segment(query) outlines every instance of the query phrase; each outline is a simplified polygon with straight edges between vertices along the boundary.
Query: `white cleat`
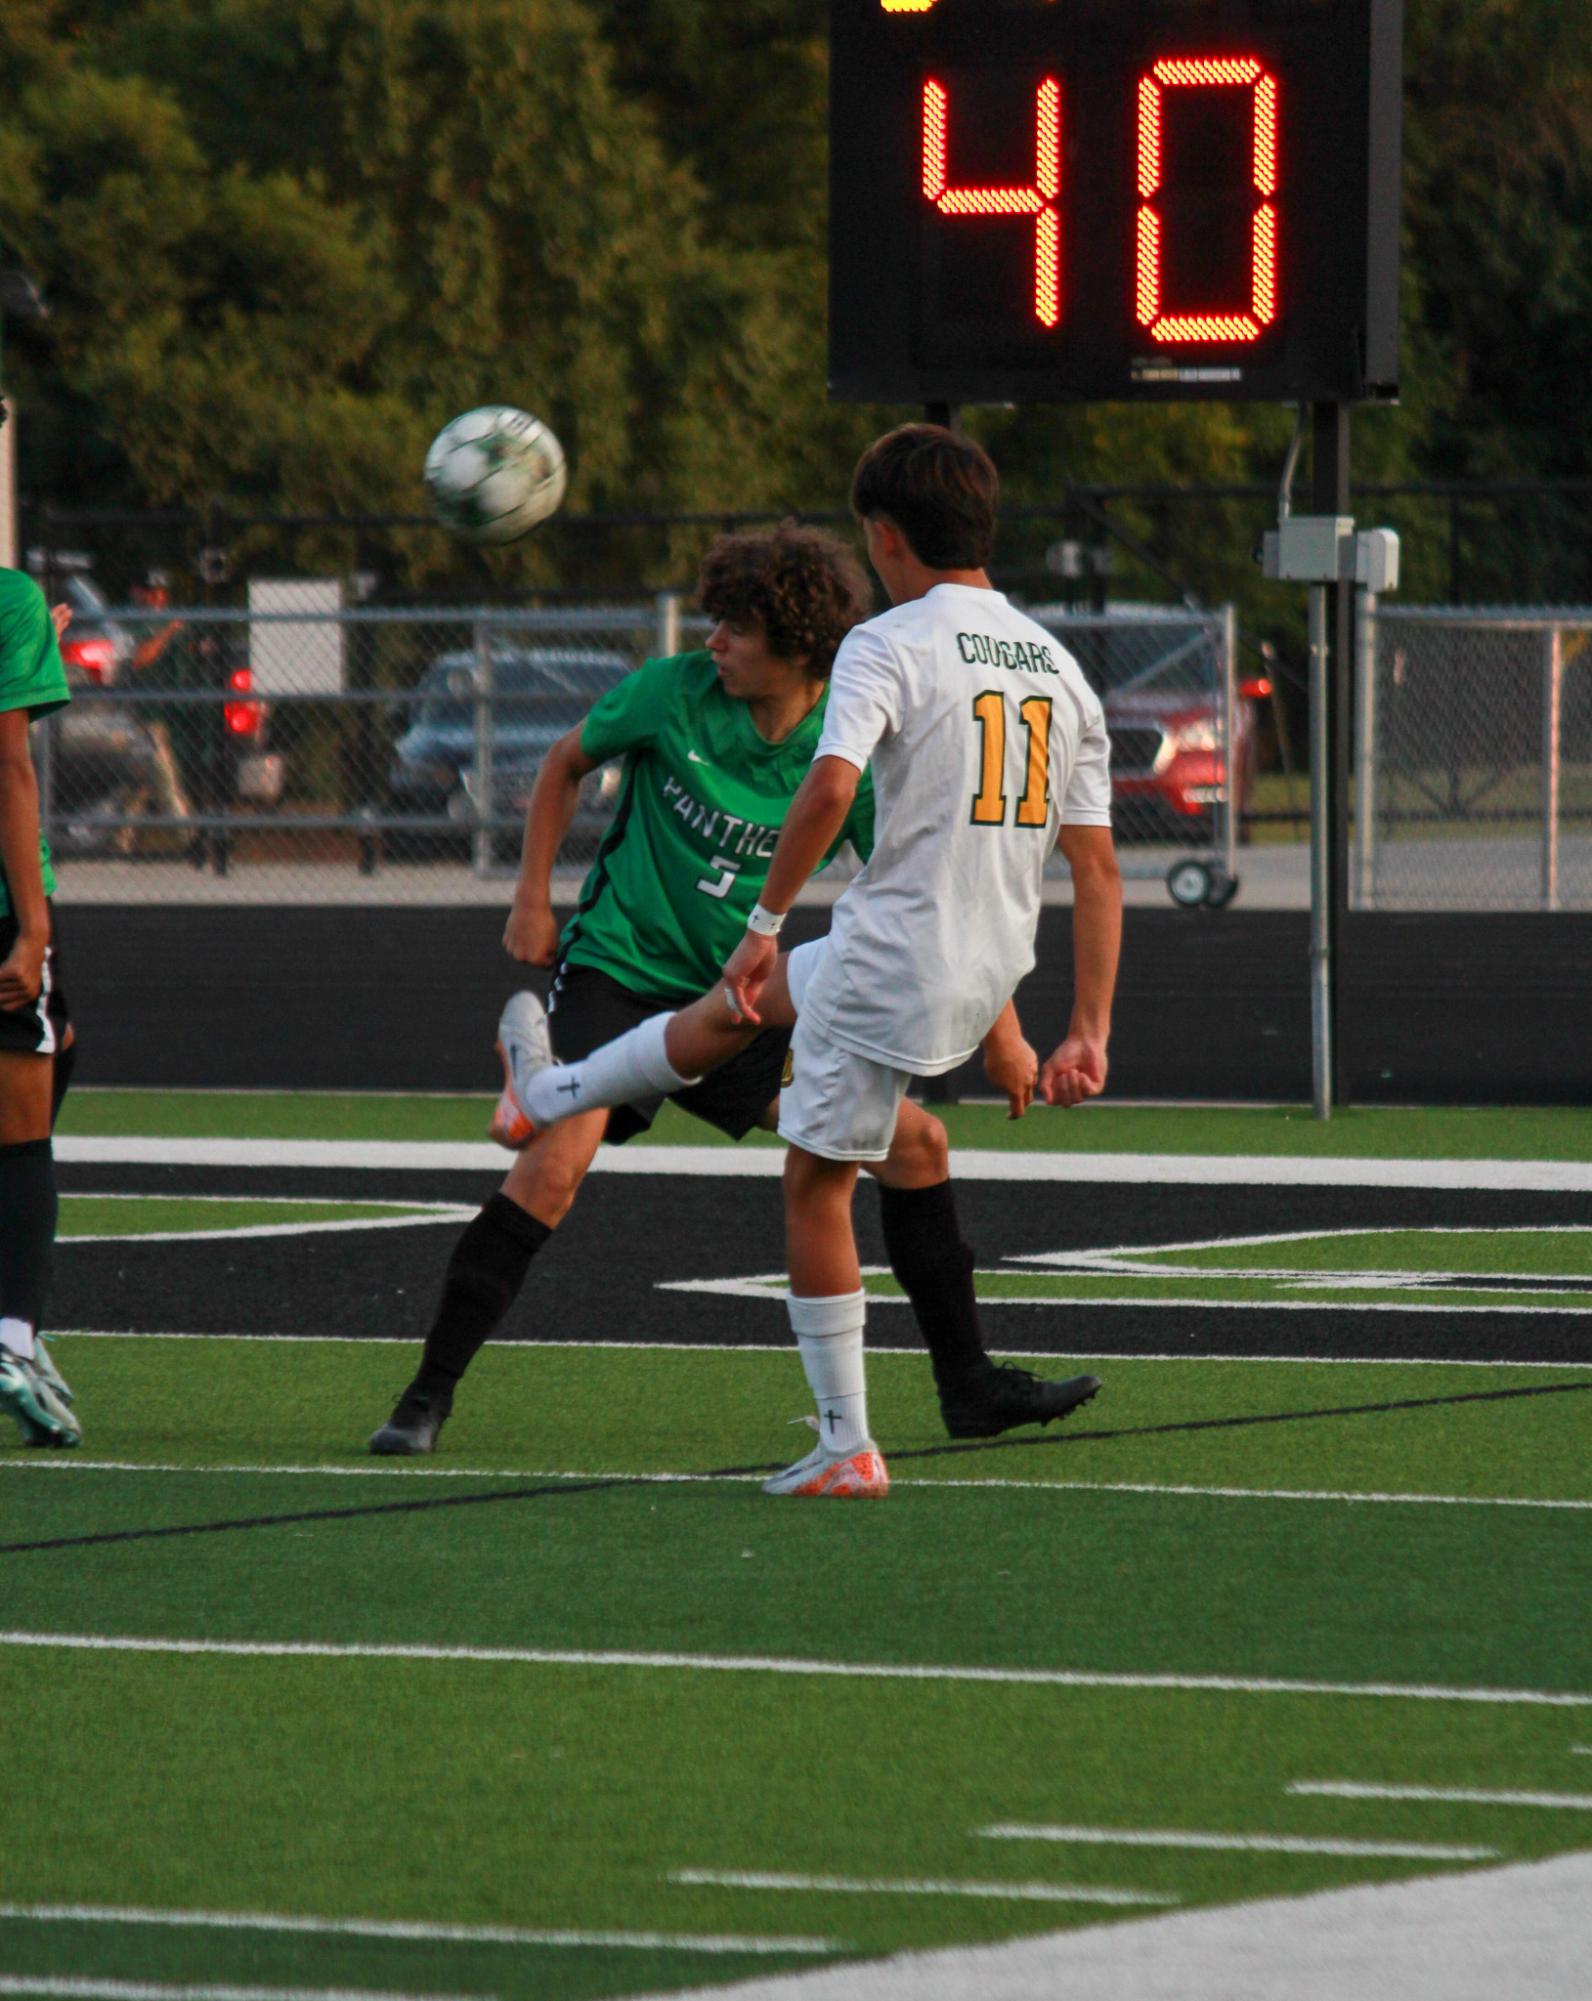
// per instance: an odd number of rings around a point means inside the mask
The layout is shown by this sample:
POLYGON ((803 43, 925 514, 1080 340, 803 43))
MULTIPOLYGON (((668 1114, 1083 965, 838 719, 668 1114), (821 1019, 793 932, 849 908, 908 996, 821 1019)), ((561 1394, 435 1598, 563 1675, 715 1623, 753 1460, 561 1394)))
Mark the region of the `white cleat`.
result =
POLYGON ((763 1483, 763 1492, 777 1496, 855 1498, 884 1498, 890 1489, 886 1465, 876 1445, 870 1440, 850 1454, 832 1454, 820 1443, 805 1457, 763 1483))
POLYGON ((520 1150, 540 1130, 525 1108, 524 1095, 535 1077, 554 1064, 545 1008, 535 994, 523 990, 511 996, 500 1016, 496 1048, 503 1066, 504 1089, 489 1126, 490 1137, 510 1150, 520 1150))

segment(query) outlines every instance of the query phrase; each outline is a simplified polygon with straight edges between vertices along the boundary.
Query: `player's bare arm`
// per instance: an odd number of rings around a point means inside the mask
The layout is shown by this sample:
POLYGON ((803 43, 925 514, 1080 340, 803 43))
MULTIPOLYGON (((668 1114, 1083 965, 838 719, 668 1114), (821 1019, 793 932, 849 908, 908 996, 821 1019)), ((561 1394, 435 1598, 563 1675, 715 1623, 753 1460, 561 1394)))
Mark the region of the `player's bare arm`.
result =
POLYGON ((1074 1002, 1067 1036, 1041 1068, 1038 1091, 1045 1104, 1069 1108, 1101 1093, 1105 1087, 1112 1004, 1120 953, 1122 918, 1121 880, 1110 829, 1096 826, 1062 826, 1058 842, 1071 871, 1074 890, 1074 1002))
MULTIPOLYGON (((848 759, 828 756, 817 758, 797 792, 782 827, 759 905, 772 918, 783 918, 840 833, 854 804, 861 773, 848 759)), ((726 965, 724 986, 730 1010, 754 1026, 762 1023, 759 1001, 779 955, 775 936, 750 929, 726 965)))
POLYGON ((29 711, 19 709, 0 712, 0 867, 9 889, 18 935, 11 952, 0 965, 0 1009, 18 1009, 31 1003, 39 992, 50 927, 40 856, 39 798, 28 738, 29 711))
POLYGON ((551 880, 558 853, 577 812, 581 781, 599 766, 582 751, 579 726, 553 744, 542 762, 528 803, 520 869, 503 943, 508 956, 528 965, 550 966, 556 957, 559 929, 552 906, 551 880))
POLYGON ((990 1083, 1008 1097, 1008 1117, 1013 1120, 1023 1117, 1031 1104, 1039 1073, 1038 1054, 1023 1034, 1014 1001, 1009 1000, 982 1043, 985 1073, 990 1083))

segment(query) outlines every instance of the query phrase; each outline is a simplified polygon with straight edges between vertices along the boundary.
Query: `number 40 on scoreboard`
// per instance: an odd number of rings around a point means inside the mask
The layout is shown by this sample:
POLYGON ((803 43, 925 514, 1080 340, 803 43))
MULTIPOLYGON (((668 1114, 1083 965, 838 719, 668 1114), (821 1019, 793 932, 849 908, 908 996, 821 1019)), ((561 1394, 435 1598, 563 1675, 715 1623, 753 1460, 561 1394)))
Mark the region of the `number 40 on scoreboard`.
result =
POLYGON ((831 0, 830 391, 841 399, 928 402, 1219 398, 1319 402, 1391 398, 1396 393, 1403 0, 831 0))

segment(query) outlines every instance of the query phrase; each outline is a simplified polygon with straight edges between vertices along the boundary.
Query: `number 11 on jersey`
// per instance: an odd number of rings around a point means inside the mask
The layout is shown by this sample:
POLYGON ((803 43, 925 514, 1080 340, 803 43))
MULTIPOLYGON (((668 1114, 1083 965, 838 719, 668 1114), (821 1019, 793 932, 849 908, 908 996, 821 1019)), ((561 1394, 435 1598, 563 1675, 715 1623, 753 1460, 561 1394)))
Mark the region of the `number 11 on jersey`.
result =
MULTIPOLYGON (((982 692, 972 703, 973 715, 982 733, 980 789, 972 801, 971 823, 975 825, 996 826, 1005 824, 1007 804, 1004 785, 1007 727, 1007 700, 1000 690, 982 692)), ((1052 703, 1049 697, 1031 696, 1018 704, 1018 714, 1028 736, 1024 789, 1016 807, 1015 824, 1020 827, 1043 827, 1049 816, 1049 749, 1052 703)))

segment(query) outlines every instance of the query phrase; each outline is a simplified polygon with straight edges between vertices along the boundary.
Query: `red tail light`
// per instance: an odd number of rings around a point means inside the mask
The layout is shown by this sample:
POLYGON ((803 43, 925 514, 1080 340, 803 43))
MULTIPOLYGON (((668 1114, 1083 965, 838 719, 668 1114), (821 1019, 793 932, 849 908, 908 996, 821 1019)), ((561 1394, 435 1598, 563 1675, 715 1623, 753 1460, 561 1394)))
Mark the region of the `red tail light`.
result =
MULTIPOLYGON (((263 724, 265 709, 263 703, 256 701, 229 701, 224 704, 225 725, 229 734, 246 737, 258 734, 263 724)), ((252 677, 249 669, 245 667, 233 671, 228 678, 228 688, 237 694, 248 695, 252 688, 252 677)))
POLYGON ((89 637, 63 643, 61 649, 63 659, 66 664, 77 668, 98 685, 113 677, 116 663, 116 649, 111 639, 104 637, 89 637))

